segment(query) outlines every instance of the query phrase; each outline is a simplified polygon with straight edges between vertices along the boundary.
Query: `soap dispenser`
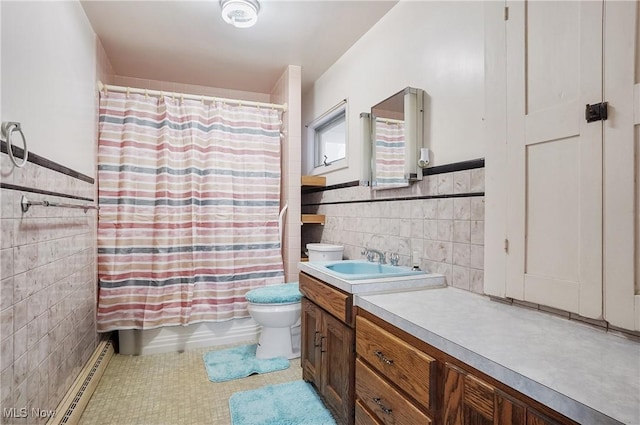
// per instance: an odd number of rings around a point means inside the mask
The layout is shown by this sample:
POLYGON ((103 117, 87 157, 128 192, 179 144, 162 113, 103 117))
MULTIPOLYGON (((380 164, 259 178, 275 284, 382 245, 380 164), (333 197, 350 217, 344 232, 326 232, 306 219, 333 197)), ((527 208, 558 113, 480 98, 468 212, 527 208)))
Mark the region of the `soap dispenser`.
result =
POLYGON ((414 251, 413 250, 411 259, 412 261, 412 270, 417 271, 421 270, 420 269, 420 256, 418 251, 414 251))

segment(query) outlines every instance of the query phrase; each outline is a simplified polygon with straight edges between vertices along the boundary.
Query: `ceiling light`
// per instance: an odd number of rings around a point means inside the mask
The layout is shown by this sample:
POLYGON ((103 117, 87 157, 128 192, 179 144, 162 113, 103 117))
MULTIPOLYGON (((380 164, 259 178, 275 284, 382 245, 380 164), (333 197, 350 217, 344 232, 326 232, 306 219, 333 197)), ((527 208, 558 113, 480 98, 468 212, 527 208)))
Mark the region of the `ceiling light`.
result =
POLYGON ((260 9, 259 1, 255 0, 220 0, 222 11, 222 16, 225 22, 233 25, 238 28, 247 28, 253 26, 257 21, 257 16, 260 9))

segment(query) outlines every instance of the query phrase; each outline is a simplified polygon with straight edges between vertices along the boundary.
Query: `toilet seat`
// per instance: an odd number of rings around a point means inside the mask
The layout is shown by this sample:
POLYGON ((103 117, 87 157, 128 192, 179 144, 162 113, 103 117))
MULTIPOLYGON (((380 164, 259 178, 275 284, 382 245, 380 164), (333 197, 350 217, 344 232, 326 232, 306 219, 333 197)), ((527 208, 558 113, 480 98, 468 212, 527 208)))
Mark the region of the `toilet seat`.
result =
POLYGON ((275 304, 292 304, 299 303, 303 295, 299 291, 299 286, 298 282, 293 282, 291 283, 265 286, 251 290, 246 293, 246 299, 249 303, 256 304, 274 305, 275 304))

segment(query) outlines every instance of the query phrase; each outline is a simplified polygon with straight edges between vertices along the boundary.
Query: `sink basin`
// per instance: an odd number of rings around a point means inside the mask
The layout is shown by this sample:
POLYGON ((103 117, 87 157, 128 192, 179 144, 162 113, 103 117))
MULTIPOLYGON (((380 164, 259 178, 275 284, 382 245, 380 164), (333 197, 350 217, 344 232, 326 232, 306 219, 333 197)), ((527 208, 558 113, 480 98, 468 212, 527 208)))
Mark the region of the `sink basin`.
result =
POLYGON ((406 270, 399 270, 400 268, 396 266, 384 265, 372 262, 342 262, 338 263, 325 265, 325 267, 338 273, 353 275, 369 274, 392 275, 398 275, 398 273, 404 273, 406 270))
POLYGON ((370 293, 446 287, 446 283, 443 275, 430 273, 430 271, 416 270, 403 266, 382 265, 378 263, 360 259, 354 260, 314 262, 299 262, 299 268, 301 272, 318 279, 328 285, 341 290, 347 293, 357 295, 370 293))
POLYGON ((383 278, 417 275, 424 275, 424 271, 416 271, 407 267, 399 266, 383 265, 378 263, 361 260, 347 260, 343 261, 330 263, 316 263, 321 268, 326 269, 325 272, 340 278, 348 280, 357 280, 383 278))

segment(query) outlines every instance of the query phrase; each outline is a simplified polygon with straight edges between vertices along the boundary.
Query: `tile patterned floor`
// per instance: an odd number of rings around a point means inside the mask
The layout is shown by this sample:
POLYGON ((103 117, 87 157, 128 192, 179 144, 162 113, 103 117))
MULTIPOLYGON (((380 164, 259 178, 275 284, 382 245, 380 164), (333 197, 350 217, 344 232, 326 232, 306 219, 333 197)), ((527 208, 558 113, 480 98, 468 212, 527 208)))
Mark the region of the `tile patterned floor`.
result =
POLYGON ((179 425, 230 425, 228 399, 235 392, 248 390, 264 386, 297 380, 303 378, 299 359, 290 360, 290 367, 286 370, 234 380, 222 383, 214 383, 208 380, 203 361, 203 354, 208 351, 228 348, 231 346, 220 346, 213 348, 194 349, 180 353, 171 353, 142 356, 114 355, 80 420, 79 425, 179 425))

